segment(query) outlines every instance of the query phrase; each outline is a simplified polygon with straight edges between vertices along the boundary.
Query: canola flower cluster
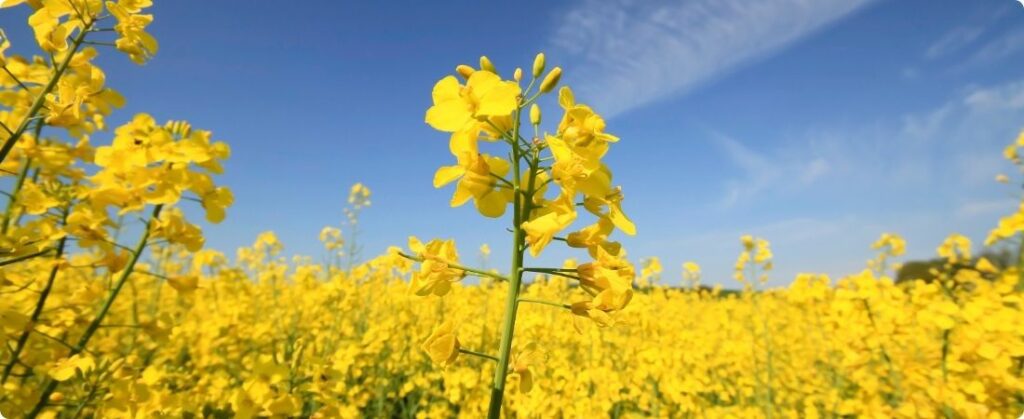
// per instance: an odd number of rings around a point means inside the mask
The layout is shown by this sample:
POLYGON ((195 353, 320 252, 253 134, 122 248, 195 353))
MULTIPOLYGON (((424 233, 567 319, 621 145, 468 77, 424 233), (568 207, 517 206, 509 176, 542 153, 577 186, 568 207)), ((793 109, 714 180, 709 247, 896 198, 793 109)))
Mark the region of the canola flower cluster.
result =
POLYGON ((588 319, 602 327, 612 326, 617 316, 631 301, 636 273, 621 244, 608 238, 616 229, 633 236, 637 228, 622 211, 623 189, 613 185, 611 170, 601 160, 619 138, 607 132, 605 120, 589 106, 578 102, 569 86, 559 88, 557 102, 563 113, 555 132, 541 134, 542 111, 537 100, 555 90, 563 70, 556 66, 545 74, 547 60, 542 52, 534 58, 529 85, 522 89, 523 69, 514 69, 511 80, 503 80, 491 59, 481 56, 478 69, 465 64, 457 66, 454 73, 437 81, 432 92, 433 105, 426 111, 425 122, 439 131, 450 133, 449 148, 457 164, 437 169, 433 185, 438 188, 457 182, 450 206, 458 207, 472 200, 478 212, 487 217, 501 218, 511 205, 512 254, 508 276, 461 265, 453 240, 434 240, 424 243, 414 236, 409 239, 410 254, 397 254, 419 264, 419 269, 411 275, 410 288, 415 295, 445 297, 455 284, 470 274, 508 283, 496 354, 469 348, 459 338, 459 318, 444 319, 422 346, 436 364, 449 367, 463 354, 496 362, 487 417, 499 418, 508 379, 531 383, 526 365, 533 353, 529 339, 514 339, 519 307, 524 302, 564 308, 580 319, 588 319), (586 293, 570 301, 534 299, 521 296, 526 273, 539 273, 567 279, 586 293), (572 248, 585 249, 592 261, 576 266, 558 268, 525 266, 524 253, 536 257, 555 240, 572 248), (509 159, 480 152, 481 141, 496 143, 509 159), (579 216, 580 206, 597 220, 575 231, 571 231, 579 216), (527 109, 532 139, 521 125, 527 109))
MULTIPOLYGON (((189 217, 200 212, 212 224, 223 221, 233 200, 230 190, 214 182, 230 152, 228 146, 181 120, 161 124, 145 113, 110 131, 104 120, 125 102, 93 62, 100 48, 113 48, 141 65, 157 52, 157 41, 145 32, 151 0, 8 0, 3 6, 31 7, 29 22, 42 55, 29 58, 5 54, 11 43, 0 31, 0 177, 7 199, 0 225, 0 412, 10 417, 501 417, 900 417, 1002 417, 1016 415, 1024 406, 1024 317, 1021 298, 1024 263, 1004 268, 972 255, 968 238, 953 234, 936 249, 941 261, 925 280, 894 283, 891 262, 905 251, 901 237, 885 233, 873 246, 879 253, 861 273, 833 281, 823 275, 799 275, 788 288, 765 289, 774 262, 768 241, 743 235, 734 273, 742 291, 700 287, 701 269, 694 261, 683 262, 683 288, 663 285, 658 257, 632 263, 612 232, 637 233, 622 207, 623 195, 602 159, 619 138, 607 132, 604 119, 560 83, 561 68, 547 69, 543 54, 536 56, 525 88, 521 68, 505 80, 485 56, 477 69, 464 64, 435 84, 425 122, 448 136, 454 164, 436 170, 434 187, 455 184, 452 207, 471 202, 484 217, 508 217, 513 247, 508 273, 486 268, 490 247, 480 247, 481 267, 465 266, 453 240, 409 238, 407 245, 363 261, 358 216, 371 205, 369 188, 359 183, 351 187, 343 223, 321 230, 324 258, 285 257, 283 244, 268 230, 233 257, 204 247, 203 232, 189 217), (560 267, 527 267, 526 254, 536 257, 553 243, 579 250, 587 261, 568 260, 560 267), (542 132, 540 97, 556 92, 560 118, 553 132, 542 132), (579 217, 590 214, 589 224, 576 226, 579 217)), ((1024 231, 1024 205, 994 228, 988 244, 1019 238, 1024 231)), ((1019 168, 1024 133, 1005 153, 1019 168)))

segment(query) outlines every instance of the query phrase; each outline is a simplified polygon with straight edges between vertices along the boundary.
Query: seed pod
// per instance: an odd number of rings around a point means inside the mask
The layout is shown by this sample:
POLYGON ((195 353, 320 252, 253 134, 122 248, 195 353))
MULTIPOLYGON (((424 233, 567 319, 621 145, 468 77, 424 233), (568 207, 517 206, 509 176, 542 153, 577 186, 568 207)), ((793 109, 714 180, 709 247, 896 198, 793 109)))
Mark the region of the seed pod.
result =
POLYGON ((476 71, 470 66, 464 64, 456 66, 456 72, 460 75, 465 79, 467 79, 476 71))
POLYGON ((547 74, 541 84, 540 89, 541 92, 546 93, 552 91, 554 87, 558 84, 562 71, 560 67, 555 67, 547 74))
POLYGON ((530 115, 530 120, 532 125, 539 125, 541 122, 541 110, 537 104, 532 104, 529 115, 530 115))
POLYGON ((533 77, 536 78, 540 76, 543 73, 545 65, 545 56, 543 53, 539 53, 535 58, 533 65, 533 77))

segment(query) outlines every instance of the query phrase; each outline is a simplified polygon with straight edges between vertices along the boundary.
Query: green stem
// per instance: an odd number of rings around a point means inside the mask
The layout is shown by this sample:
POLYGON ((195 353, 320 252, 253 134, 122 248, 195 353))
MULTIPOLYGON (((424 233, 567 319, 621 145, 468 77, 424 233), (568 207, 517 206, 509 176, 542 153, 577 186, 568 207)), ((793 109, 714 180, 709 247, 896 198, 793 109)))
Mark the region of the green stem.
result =
POLYGON ((518 301, 521 302, 539 304, 546 305, 559 308, 567 309, 571 310, 572 308, 570 305, 543 300, 527 298, 519 298, 518 301))
MULTIPOLYGON (((153 210, 151 217, 147 222, 144 230, 128 263, 96 316, 88 326, 73 349, 69 352, 68 357, 74 356, 84 351, 91 338, 99 328, 112 306, 120 291, 132 273, 135 266, 144 250, 152 231, 153 226, 164 205, 156 205, 153 210)), ((38 416, 46 405, 49 398, 61 383, 49 378, 36 404, 26 417, 32 419, 38 416)))
MULTIPOLYGON (((24 165, 19 172, 10 196, 8 202, 0 227, 0 234, 4 234, 8 231, 12 214, 16 205, 16 198, 24 184, 32 162, 32 158, 26 158, 24 165)), ((37 139, 39 129, 37 129, 37 139)))
POLYGON ((1020 292, 1024 292, 1024 234, 1021 234, 1021 242, 1018 251, 1018 261, 1017 265, 1018 281, 1016 285, 1016 291, 1020 292))
MULTIPOLYGON (((514 192, 513 207, 513 237, 511 270, 509 277, 509 287, 506 299, 506 307, 503 322, 498 364, 495 370, 488 414, 488 419, 498 419, 500 415, 504 393, 518 306, 518 298, 522 282, 522 267, 525 238, 525 232, 521 226, 524 221, 529 219, 531 201, 522 199, 520 179, 521 175, 520 165, 523 155, 515 140, 509 142, 512 147, 513 187, 514 192)), ((518 138, 520 123, 520 108, 514 112, 512 138, 518 138)), ((530 163, 531 172, 528 183, 527 191, 532 190, 535 176, 533 169, 534 165, 530 163)))
POLYGON ((462 348, 459 348, 459 352, 465 354, 479 357, 491 360, 497 362, 501 362, 497 357, 479 352, 474 351, 462 348))
MULTIPOLYGON (((459 270, 479 276, 489 277, 504 281, 508 281, 508 278, 499 274, 482 270, 454 264, 448 264, 448 267, 454 269, 459 270)), ((418 262, 423 262, 424 258, 409 255, 399 252, 399 256, 418 262)))
POLYGON ((95 21, 93 20, 85 23, 76 36, 62 63, 57 67, 56 71, 47 84, 35 99, 18 127, 10 137, 9 136, 0 149, 0 163, 2 163, 16 143, 27 129, 29 124, 36 116, 45 102, 45 97, 54 89, 69 65, 77 51, 85 40, 86 35, 95 21))
POLYGON ((558 276, 576 280, 582 280, 579 276, 567 274, 559 270, 544 269, 538 268, 523 268, 522 271, 527 272, 539 273, 558 276))
POLYGON ((13 258, 2 261, 0 261, 0 266, 4 266, 16 263, 44 255, 54 250, 51 248, 47 248, 47 249, 13 258))
MULTIPOLYGON (((49 274, 47 281, 39 296, 29 322, 30 327, 23 331, 19 338, 11 356, 11 361, 4 368, 2 376, 0 379, 0 385, 5 384, 27 343, 31 331, 41 315, 46 302, 50 294, 61 264, 67 240, 67 235, 59 240, 54 257, 54 262, 49 274)), ((61 225, 65 223, 67 215, 67 211, 65 211, 61 225)))
MULTIPOLYGON (((879 342, 879 351, 888 368, 888 378, 896 393, 897 397, 902 397, 902 391, 899 377, 895 369, 891 358, 884 343, 879 342)), ((866 298, 862 300, 862 301, 871 325, 874 332, 877 336, 881 337, 871 306, 866 298)), ((896 404, 898 404, 898 400, 895 400, 896 404)))
POLYGON ((28 90, 28 88, 17 76, 12 73, 6 65, 1 65, 3 66, 0 66, 9 77, 24 90, 28 90))

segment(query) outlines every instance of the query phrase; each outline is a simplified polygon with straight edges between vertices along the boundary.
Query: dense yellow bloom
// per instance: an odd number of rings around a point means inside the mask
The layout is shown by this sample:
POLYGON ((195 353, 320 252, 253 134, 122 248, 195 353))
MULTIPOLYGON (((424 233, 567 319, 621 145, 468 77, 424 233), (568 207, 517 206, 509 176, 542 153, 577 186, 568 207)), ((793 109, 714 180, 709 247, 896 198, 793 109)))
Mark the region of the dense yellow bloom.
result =
MULTIPOLYGON (((1024 202, 1023 200, 1014 212, 1001 218, 995 228, 991 230, 984 243, 986 246, 990 246, 998 242, 1015 236, 1024 231, 1024 202)), ((1020 169, 1024 164, 1019 157, 1019 149, 1024 146, 1024 130, 1022 130, 1014 142, 1008 145, 1004 150, 1004 157, 1020 169)), ((1008 177, 1002 174, 997 176, 996 181, 1005 183, 1009 181, 1008 177)))
POLYGON ((233 204, 233 196, 227 188, 214 186, 210 175, 222 172, 220 161, 227 158, 230 152, 225 144, 211 141, 209 131, 191 130, 186 133, 176 133, 169 127, 157 126, 153 118, 145 114, 139 114, 129 123, 116 129, 113 145, 100 147, 96 151, 95 162, 102 170, 90 179, 97 185, 89 193, 96 205, 102 206, 111 205, 120 207, 122 213, 140 209, 146 204, 170 205, 178 202, 186 191, 194 193, 206 211, 207 219, 212 222, 220 222, 224 217, 225 208, 233 204))
POLYGON ((84 374, 89 372, 96 367, 95 362, 91 357, 83 355, 75 355, 69 358, 58 360, 49 371, 48 374, 57 381, 66 381, 70 379, 80 372, 84 374))
POLYGON ((324 245, 327 250, 332 251, 341 250, 344 246, 344 241, 340 229, 333 227, 324 227, 319 234, 319 239, 324 245))
POLYGON ((433 294, 441 297, 450 291, 453 282, 461 280, 464 276, 464 272, 449 266, 458 263, 458 254, 453 240, 442 241, 438 240, 432 240, 425 244, 415 237, 410 236, 408 245, 413 254, 422 259, 420 270, 413 273, 409 285, 410 291, 417 295, 423 296, 433 294))
POLYGON ((651 257, 641 261, 641 272, 639 278, 637 279, 640 285, 646 287, 651 285, 660 281, 660 276, 663 270, 661 263, 660 258, 656 257, 651 257))
POLYGON ((356 208, 368 207, 371 204, 370 199, 371 192, 366 186, 361 183, 355 183, 350 189, 348 200, 348 203, 356 208))
POLYGON ((140 14, 141 9, 152 6, 152 0, 117 0, 117 2, 106 1, 107 10, 114 16, 117 21, 114 28, 120 36, 115 42, 116 48, 129 55, 132 61, 141 64, 151 58, 158 51, 158 43, 151 35, 145 32, 145 28, 153 21, 153 16, 140 14))
POLYGON ((739 238, 744 251, 738 257, 734 267, 734 279, 744 284, 745 287, 750 287, 754 284, 749 281, 755 280, 762 285, 766 283, 768 279, 767 272, 773 269, 773 254, 770 248, 768 241, 760 238, 755 238, 749 235, 744 235, 739 238))
MULTIPOLYGON (((531 123, 540 125, 539 96, 559 84, 561 68, 552 69, 534 94, 519 89, 522 70, 515 69, 514 82, 501 80, 491 60, 481 56, 479 70, 459 65, 465 87, 452 75, 438 82, 426 122, 451 134, 450 149, 458 163, 435 172, 435 187, 456 182, 453 207, 472 200, 483 215, 501 217, 511 203, 515 255, 508 273, 462 266, 453 240, 407 241, 411 256, 392 246, 386 253, 343 269, 308 256, 283 254, 284 246, 272 231, 263 232, 231 262, 222 252, 202 249, 205 238, 184 207, 198 201, 209 222, 222 221, 234 195, 213 181, 231 150, 182 120, 159 125, 144 113, 114 130, 112 143, 94 148, 89 137, 105 129, 104 118, 124 101, 106 86, 92 47, 71 52, 68 40, 106 10, 115 21, 116 46, 139 63, 156 51, 156 41, 143 31, 153 17, 139 14, 150 0, 29 0, 37 42, 58 61, 68 59, 68 72, 54 82, 55 90, 37 94, 55 72, 47 60, 3 56, 7 39, 0 39, 0 59, 16 77, 34 86, 26 89, 11 76, 0 75, 2 122, 10 127, 31 120, 62 129, 59 137, 25 134, 0 165, 13 190, 0 237, 0 411, 12 416, 69 417, 483 417, 495 382, 510 385, 502 404, 507 417, 1013 417, 1021 409, 1024 326, 1020 267, 972 257, 968 238, 952 234, 936 251, 944 260, 921 279, 892 280, 884 263, 905 253, 906 242, 887 232, 872 246, 879 254, 864 271, 834 280, 819 274, 799 274, 787 288, 765 288, 774 255, 767 240, 743 235, 734 273, 745 289, 696 288, 702 269, 693 261, 681 264, 689 289, 660 285, 661 259, 640 259, 640 275, 620 243, 611 240, 615 230, 634 235, 637 228, 622 210, 623 195, 603 159, 616 137, 605 132, 605 120, 564 87, 558 96, 563 115, 554 133, 521 134, 521 115, 529 105, 531 123), (566 259, 558 269, 523 265, 523 252, 536 256, 559 240, 592 260, 566 259), (512 146, 510 161, 479 152, 479 146, 512 146), (134 248, 117 241, 124 231, 140 234, 134 248), (45 106, 37 116, 26 111, 37 96, 45 106), (460 283, 469 274, 484 279, 460 283)), ((355 249, 357 211, 370 205, 370 189, 358 182, 348 192, 351 249, 355 249)), ((1001 240, 1024 232, 1024 208, 1001 221, 990 240, 1001 240)), ((328 251, 339 252, 345 244, 340 228, 325 227, 318 236, 328 251)), ((1024 133, 1004 153, 1017 165, 1024 133)), ((544 54, 537 55, 532 71, 535 79, 545 71, 544 54)))
POLYGON ((42 50, 46 52, 55 53, 65 51, 68 47, 67 39, 73 30, 81 28, 82 22, 72 19, 61 22, 64 18, 72 14, 73 10, 69 2, 56 0, 43 0, 40 6, 29 18, 28 22, 34 32, 36 40, 42 50))
POLYGON ((153 236, 165 239, 169 242, 183 245, 188 250, 194 252, 200 250, 204 244, 205 240, 199 227, 188 222, 179 208, 170 208, 162 212, 158 221, 155 226, 153 236))
POLYGON ((454 207, 460 206, 472 199, 478 211, 487 217, 499 217, 504 214, 507 206, 512 200, 512 192, 496 181, 509 173, 509 163, 502 158, 489 156, 478 152, 475 138, 467 131, 453 133, 450 145, 452 154, 456 156, 459 164, 439 168, 435 174, 433 183, 436 188, 440 188, 454 181, 459 180, 450 204, 454 207))
POLYGON ((950 263, 955 264, 962 261, 970 260, 971 256, 971 241, 966 237, 959 234, 952 234, 944 240, 937 250, 938 255, 946 260, 950 263))
MULTIPOLYGON (((800 275, 789 287, 739 294, 656 286, 634 292, 627 308, 607 313, 591 294, 559 277, 538 279, 522 290, 522 297, 571 302, 572 311, 534 305, 520 306, 519 334, 538 343, 534 348, 517 344, 512 356, 508 413, 528 417, 604 417, 621 401, 621 415, 761 417, 765 414, 764 389, 773 388, 772 416, 787 417, 874 416, 878 417, 941 416, 945 407, 963 418, 981 410, 1000 417, 1019 415, 1014 396, 1024 389, 1016 373, 1016 359, 1024 355, 1020 325, 1024 316, 1017 291, 1018 271, 1013 267, 949 299, 937 284, 914 281, 896 284, 869 271, 832 281, 821 275, 800 275), (942 382, 944 332, 951 333, 942 382), (769 347, 773 356, 770 377, 766 365, 769 347), (596 330, 588 324, 616 326, 596 330)), ((321 412, 348 412, 347 416, 397 415, 404 403, 436 417, 484 416, 493 362, 458 353, 493 338, 494 324, 501 319, 503 284, 457 286, 456 297, 425 303, 407 291, 409 276, 394 274, 392 262, 368 264, 352 278, 338 271, 326 280, 302 282, 299 273, 316 263, 301 260, 282 273, 275 260, 224 262, 216 268, 214 252, 199 252, 200 273, 176 253, 159 250, 147 270, 173 278, 197 275, 199 285, 187 294, 175 292, 174 282, 147 275, 133 275, 135 290, 113 306, 109 325, 134 325, 133 306, 138 304, 138 328, 105 328, 102 343, 90 347, 96 368, 69 361, 60 343, 36 334, 25 360, 48 377, 58 365, 67 377, 59 391, 69 401, 88 397, 88 383, 97 382, 113 396, 95 399, 84 411, 107 417, 129 410, 152 417, 164 412, 201 415, 204 410, 299 415, 303 405, 317 404, 321 412), (275 274, 279 281, 254 282, 241 272, 247 268, 275 274)), ((57 282, 55 309, 36 324, 53 337, 82 330, 72 319, 96 309, 91 302, 104 293, 105 272, 85 267, 77 273, 100 287, 92 292, 73 281, 57 282)), ((10 305, 0 309, 0 332, 16 340, 38 295, 24 291, 6 294, 10 305)), ((39 376, 10 381, 0 397, 0 410, 14 418, 28 410, 39 376)), ((11 291, 50 267, 41 262, 5 269, 0 291, 11 291)), ((584 274, 625 280, 614 256, 604 255, 582 268, 584 274)), ((259 253, 283 246, 269 232, 258 240, 259 253)))
POLYGON ((25 210, 26 214, 37 215, 42 214, 51 208, 55 207, 60 204, 59 200, 54 198, 51 194, 44 190, 43 187, 30 180, 24 183, 19 194, 19 203, 25 210))
POLYGON ((635 276, 635 267, 620 254, 613 254, 602 248, 597 248, 596 261, 579 265, 576 270, 582 288, 593 295, 592 300, 581 303, 590 318, 594 319, 593 314, 595 310, 608 313, 620 310, 628 304, 633 295, 632 283, 635 276))
POLYGON ((537 211, 534 218, 523 223, 522 227, 526 233, 526 242, 529 246, 530 254, 536 258, 551 241, 555 235, 569 227, 575 220, 577 215, 571 193, 563 193, 550 204, 537 211))
POLYGON ((620 230, 629 235, 636 235, 636 226, 623 212, 621 204, 623 198, 622 189, 617 187, 611 190, 608 194, 601 196, 588 196, 584 201, 584 207, 591 213, 600 217, 606 217, 620 230))
POLYGON ((576 103, 574 94, 570 88, 563 86, 559 91, 559 104, 566 111, 558 127, 558 132, 566 142, 573 146, 580 147, 586 147, 595 142, 599 143, 616 142, 620 139, 613 135, 604 132, 606 124, 603 118, 586 105, 576 103))
POLYGON ((898 235, 890 233, 883 233, 879 239, 872 245, 872 249, 884 249, 884 250, 888 256, 896 257, 904 255, 906 243, 904 239, 898 235))
POLYGON ((608 236, 611 234, 614 228, 614 224, 608 217, 599 217, 597 221, 593 224, 571 233, 567 237, 567 243, 570 247, 581 248, 587 248, 592 257, 596 257, 597 248, 606 244, 608 236))

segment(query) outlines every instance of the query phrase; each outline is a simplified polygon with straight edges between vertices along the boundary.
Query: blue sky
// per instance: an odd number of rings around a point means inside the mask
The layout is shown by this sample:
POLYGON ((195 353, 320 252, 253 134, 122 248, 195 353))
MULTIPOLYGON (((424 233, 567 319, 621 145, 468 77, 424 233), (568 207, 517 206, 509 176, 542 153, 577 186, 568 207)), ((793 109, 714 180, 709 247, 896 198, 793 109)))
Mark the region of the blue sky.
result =
MULTIPOLYGON (((872 255, 868 245, 883 231, 901 232, 908 240, 908 258, 930 257, 946 233, 961 232, 979 242, 998 217, 1015 207, 1012 188, 992 182, 995 174, 1011 170, 999 155, 1024 124, 1024 8, 1014 0, 699 0, 658 2, 583 0, 564 2, 381 2, 161 1, 151 9, 156 18, 150 29, 162 46, 156 57, 142 68, 109 50, 100 58, 110 86, 124 93, 129 104, 112 119, 121 123, 137 112, 151 112, 158 120, 186 119, 232 145, 233 155, 220 182, 233 188, 237 200, 224 224, 205 227, 209 246, 231 252, 265 230, 275 230, 290 253, 322 255, 316 235, 323 226, 340 222, 348 186, 361 180, 373 190, 373 206, 364 213, 362 241, 369 255, 405 242, 407 236, 456 238, 465 259, 474 260, 477 246, 489 242, 498 257, 508 254, 506 223, 476 216, 472 207, 448 208, 451 189, 435 190, 430 183, 435 168, 450 164, 446 137, 422 123, 433 83, 461 63, 474 63, 486 53, 507 76, 515 66, 528 67, 539 50, 567 71, 562 80, 576 88, 577 98, 609 116, 609 130, 622 138, 606 159, 626 193, 625 209, 638 226, 639 235, 624 240, 632 258, 661 256, 667 281, 676 282, 684 259, 702 264, 706 283, 734 285, 730 277, 741 234, 750 233, 771 239, 777 260, 772 284, 787 284, 797 272, 824 272, 836 276, 858 271, 872 255)), ((21 53, 31 42, 26 7, 0 12, 0 23, 21 53)), ((578 253, 552 250, 539 263, 550 263, 578 253)))

